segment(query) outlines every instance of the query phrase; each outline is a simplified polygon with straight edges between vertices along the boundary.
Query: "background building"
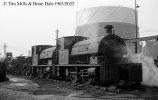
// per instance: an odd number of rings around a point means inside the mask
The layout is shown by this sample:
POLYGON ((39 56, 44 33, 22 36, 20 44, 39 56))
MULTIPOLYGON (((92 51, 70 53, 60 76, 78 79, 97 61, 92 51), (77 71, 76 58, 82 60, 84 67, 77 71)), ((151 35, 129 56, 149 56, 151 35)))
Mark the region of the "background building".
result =
MULTIPOLYGON (((131 39, 136 38, 136 28, 137 26, 137 30, 139 29, 136 24, 136 18, 135 20, 137 13, 136 15, 135 9, 125 7, 115 6, 100 6, 102 7, 98 7, 86 8, 77 12, 76 23, 76 35, 79 36, 83 36, 91 38, 99 36, 103 36, 107 34, 104 28, 107 25, 113 25, 114 29, 116 35, 120 36, 122 38, 127 39, 131 39)), ((136 44, 132 43, 128 43, 127 45, 129 50, 129 52, 136 52, 136 44)), ((138 38, 139 36, 139 35, 137 36, 138 38)), ((139 51, 141 51, 140 49, 139 51)))
POLYGON ((76 25, 77 23, 76 31, 76 35, 89 37, 104 36, 102 35, 106 34, 105 29, 104 30, 105 25, 113 25, 114 27, 115 33, 123 38, 128 39, 136 38, 136 29, 135 14, 135 10, 131 8, 116 6, 104 6, 100 7, 86 8, 77 12, 76 25))

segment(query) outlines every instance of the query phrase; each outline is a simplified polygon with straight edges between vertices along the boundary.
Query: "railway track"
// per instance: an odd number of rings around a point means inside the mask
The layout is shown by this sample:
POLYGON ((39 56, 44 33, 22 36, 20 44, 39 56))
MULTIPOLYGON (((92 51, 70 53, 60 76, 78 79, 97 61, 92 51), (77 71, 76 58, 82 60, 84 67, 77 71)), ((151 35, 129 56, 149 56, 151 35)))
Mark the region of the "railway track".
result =
POLYGON ((116 93, 121 93, 119 92, 126 90, 126 89, 130 90, 128 89, 133 90, 135 89, 136 90, 144 91, 145 89, 144 87, 139 85, 140 86, 126 86, 122 87, 124 86, 113 85, 106 87, 108 86, 99 85, 96 83, 95 83, 91 85, 89 85, 81 83, 73 83, 69 81, 65 80, 65 81, 58 79, 49 79, 37 77, 27 76, 28 78, 32 79, 36 79, 44 81, 47 81, 55 83, 59 86, 64 87, 68 87, 66 86, 74 88, 80 88, 84 89, 85 87, 85 89, 100 90, 107 92, 116 93))
MULTIPOLYGON (((39 89, 40 90, 46 90, 46 94, 47 93, 49 89, 50 92, 53 88, 53 91, 59 90, 60 91, 65 91, 69 92, 67 94, 71 93, 75 93, 73 91, 77 92, 84 91, 80 96, 79 94, 79 98, 98 98, 102 99, 103 98, 105 99, 118 98, 116 99, 120 98, 120 100, 134 99, 145 100, 152 100, 158 97, 156 94, 158 92, 158 88, 144 87, 139 88, 135 89, 129 88, 127 87, 126 89, 122 88, 115 88, 114 90, 110 90, 110 87, 107 87, 94 84, 95 85, 87 85, 80 83, 72 83, 68 81, 59 80, 53 79, 47 79, 43 78, 26 76, 22 75, 13 75, 20 78, 24 78, 32 81, 36 83, 40 86, 39 89)), ((61 95, 63 94, 58 94, 61 95)))

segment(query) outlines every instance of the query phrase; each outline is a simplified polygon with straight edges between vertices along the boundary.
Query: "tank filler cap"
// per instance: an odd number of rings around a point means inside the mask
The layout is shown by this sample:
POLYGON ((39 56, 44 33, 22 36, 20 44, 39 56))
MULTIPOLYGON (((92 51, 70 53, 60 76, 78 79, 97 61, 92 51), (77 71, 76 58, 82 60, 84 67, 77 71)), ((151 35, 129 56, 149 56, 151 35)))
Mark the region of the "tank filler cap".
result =
POLYGON ((105 28, 107 34, 113 34, 113 26, 111 25, 107 25, 103 28, 105 28))

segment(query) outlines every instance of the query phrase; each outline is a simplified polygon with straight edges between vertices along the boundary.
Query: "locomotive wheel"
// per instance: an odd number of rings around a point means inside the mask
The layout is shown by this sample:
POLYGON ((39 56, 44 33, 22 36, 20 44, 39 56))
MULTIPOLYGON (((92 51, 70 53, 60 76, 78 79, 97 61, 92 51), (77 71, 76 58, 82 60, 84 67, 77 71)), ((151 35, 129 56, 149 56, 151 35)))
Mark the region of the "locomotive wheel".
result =
POLYGON ((40 78, 44 78, 44 74, 40 74, 39 78, 40 76, 40 78))
POLYGON ((78 79, 77 70, 77 68, 73 67, 70 69, 69 75, 71 82, 76 83, 78 79))
POLYGON ((26 76, 30 76, 30 73, 28 72, 26 72, 26 76))
POLYGON ((49 73, 46 77, 46 79, 50 79, 50 75, 51 76, 49 73))
POLYGON ((82 77, 82 80, 84 84, 88 85, 92 83, 93 82, 93 78, 91 77, 82 77))

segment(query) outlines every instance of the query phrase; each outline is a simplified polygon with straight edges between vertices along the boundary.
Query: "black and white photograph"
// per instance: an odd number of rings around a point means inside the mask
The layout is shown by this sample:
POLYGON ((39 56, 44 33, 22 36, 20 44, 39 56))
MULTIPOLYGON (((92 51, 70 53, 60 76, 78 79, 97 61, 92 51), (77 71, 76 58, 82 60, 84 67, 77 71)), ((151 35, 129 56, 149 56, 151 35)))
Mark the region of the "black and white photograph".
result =
POLYGON ((158 18, 158 0, 1 0, 0 3, 0 78, 0 100, 154 100, 158 99, 158 18))

